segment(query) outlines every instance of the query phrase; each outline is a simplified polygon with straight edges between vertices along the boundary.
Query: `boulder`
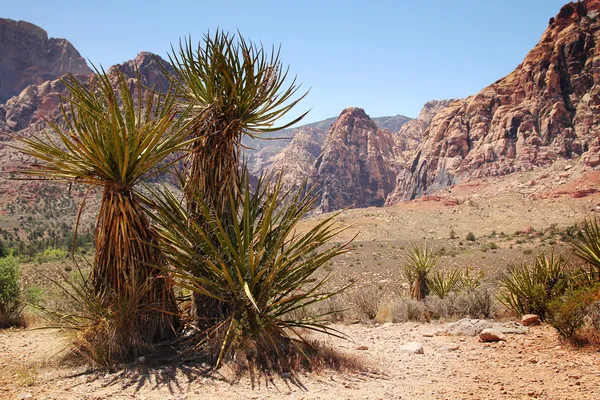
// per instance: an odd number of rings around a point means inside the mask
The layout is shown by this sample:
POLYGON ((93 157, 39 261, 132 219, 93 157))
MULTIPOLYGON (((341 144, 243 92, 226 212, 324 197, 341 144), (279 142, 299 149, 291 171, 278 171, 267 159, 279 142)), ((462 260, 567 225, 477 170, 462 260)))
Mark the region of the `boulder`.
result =
POLYGON ((405 353, 414 354, 424 354, 424 350, 423 345, 419 342, 410 342, 400 346, 400 351, 405 353))
POLYGON ((524 326, 536 326, 541 324, 541 320, 540 320, 539 316, 538 316, 534 314, 527 314, 522 316, 521 320, 521 324, 524 326))
POLYGON ((487 328, 489 329, 485 329, 479 333, 479 340, 483 342, 493 342, 506 341, 506 336, 502 333, 496 330, 487 328))

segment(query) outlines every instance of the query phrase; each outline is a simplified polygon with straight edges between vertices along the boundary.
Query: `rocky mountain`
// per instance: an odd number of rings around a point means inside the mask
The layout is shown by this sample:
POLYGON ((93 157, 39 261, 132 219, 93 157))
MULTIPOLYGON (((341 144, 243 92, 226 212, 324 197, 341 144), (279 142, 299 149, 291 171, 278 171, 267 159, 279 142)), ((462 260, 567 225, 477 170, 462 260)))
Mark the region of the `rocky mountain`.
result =
POLYGON ((387 130, 381 130, 362 108, 349 108, 344 110, 331 128, 325 139, 321 152, 315 161, 309 183, 315 184, 320 193, 321 198, 319 210, 323 212, 328 212, 347 207, 359 207, 382 206, 387 196, 393 189, 395 177, 395 172, 393 166, 393 152, 394 144, 391 133, 387 130))
POLYGON ((587 0, 566 4, 555 18, 550 19, 549 24, 540 41, 512 73, 484 89, 478 94, 451 104, 436 115, 424 133, 423 141, 404 169, 398 175, 395 189, 387 203, 414 198, 447 186, 478 177, 499 176, 550 164, 559 159, 580 158, 581 162, 593 167, 600 165, 600 52, 597 45, 600 40, 600 0, 587 0))
POLYGON ((12 97, 17 95, 30 85, 39 85, 47 81, 53 80, 67 73, 80 74, 85 75, 91 72, 85 61, 71 43, 65 39, 49 38, 47 32, 41 28, 28 22, 0 18, 0 103, 3 103, 12 97))
MULTIPOLYGON (((16 224, 20 216, 27 215, 32 217, 28 230, 46 231, 48 220, 58 223, 69 219, 77 214, 77 206, 85 192, 75 188, 67 191, 65 184, 39 181, 10 180, 14 172, 29 164, 31 160, 27 159, 23 154, 9 146, 15 135, 25 136, 35 134, 42 134, 45 127, 44 117, 60 117, 60 95, 64 94, 64 87, 59 78, 39 84, 29 85, 17 95, 0 105, 0 217, 3 225, 16 224), (39 229, 38 224, 45 226, 39 229)), ((161 90, 168 89, 168 82, 164 77, 159 63, 166 62, 159 57, 149 53, 140 53, 137 57, 117 66, 122 70, 129 79, 135 79, 138 73, 145 85, 161 90)), ((109 78, 115 77, 113 67, 108 70, 109 78)), ((84 81, 89 79, 91 74, 77 76, 84 81)), ((19 221, 19 227, 23 222, 19 221)))

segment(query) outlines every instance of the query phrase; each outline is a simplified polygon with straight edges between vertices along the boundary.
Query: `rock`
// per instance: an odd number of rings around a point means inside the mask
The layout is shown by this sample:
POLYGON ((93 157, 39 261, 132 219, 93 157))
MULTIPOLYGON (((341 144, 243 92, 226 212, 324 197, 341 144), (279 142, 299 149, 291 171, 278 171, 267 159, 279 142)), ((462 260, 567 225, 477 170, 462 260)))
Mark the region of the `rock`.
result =
MULTIPOLYGON (((538 43, 513 72, 472 96, 453 102, 434 116, 423 135, 423 140, 412 156, 398 172, 395 189, 390 195, 386 204, 417 198, 448 186, 483 177, 500 176, 550 165, 558 159, 575 160, 591 167, 600 165, 598 138, 600 134, 600 88, 597 78, 600 74, 600 63, 590 61, 600 58, 600 48, 594 44, 600 40, 600 19, 588 17, 600 13, 600 1, 586 0, 569 7, 574 11, 566 13, 561 12, 549 26, 538 43)), ((567 169, 576 164, 569 162, 567 169)))
POLYGON ((91 72, 84 59, 68 40, 62 39, 48 38, 47 32, 41 28, 29 22, 0 18, 0 103, 3 103, 10 98, 17 95, 30 85, 39 85, 46 81, 53 80, 67 73, 87 75, 91 72))
POLYGON ((447 344, 449 345, 442 346, 440 349, 440 351, 448 352, 449 351, 456 351, 460 349, 460 346, 457 344, 447 344))
POLYGON ((493 342, 506 341, 506 338, 504 334, 500 332, 493 329, 485 329, 479 333, 479 340, 483 342, 493 342))
POLYGON ((499 323, 486 320, 465 318, 456 322, 448 324, 446 327, 446 332, 453 336, 475 336, 482 332, 485 329, 493 329, 504 334, 524 334, 528 332, 527 328, 517 323, 499 323))
POLYGON ((265 170, 267 175, 276 176, 281 172, 282 174, 282 185, 285 190, 301 184, 314 170, 314 164, 317 158, 320 154, 326 133, 315 128, 305 127, 301 127, 294 131, 294 137, 288 146, 269 160, 270 165, 265 170))
POLYGON ((365 351, 369 349, 367 346, 359 346, 355 349, 362 351, 365 351))
POLYGON ((402 352, 406 353, 415 354, 424 354, 424 350, 423 345, 419 342, 410 342, 400 346, 399 350, 402 352))
POLYGON ((527 314, 522 316, 521 320, 521 324, 524 326, 536 326, 541 324, 540 318, 536 315, 534 314, 527 314))

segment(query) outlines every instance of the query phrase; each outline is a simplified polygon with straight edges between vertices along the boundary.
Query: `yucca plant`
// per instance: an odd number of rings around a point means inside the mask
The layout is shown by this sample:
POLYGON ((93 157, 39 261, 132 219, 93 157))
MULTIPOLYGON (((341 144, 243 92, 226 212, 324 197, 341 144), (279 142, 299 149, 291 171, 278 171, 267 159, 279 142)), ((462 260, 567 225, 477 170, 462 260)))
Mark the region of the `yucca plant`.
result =
POLYGON ((294 368, 288 364, 298 354, 307 354, 312 348, 302 337, 300 328, 332 334, 338 334, 327 328, 319 316, 303 319, 294 319, 295 311, 329 298, 342 290, 328 290, 324 287, 332 275, 317 273, 332 258, 348 251, 347 245, 327 246, 342 229, 335 226, 335 214, 325 219, 303 235, 296 231, 301 218, 314 206, 315 198, 311 191, 306 194, 281 191, 281 178, 272 184, 261 178, 251 192, 246 173, 240 178, 241 198, 229 192, 227 203, 232 223, 226 225, 216 209, 202 196, 202 191, 196 191, 195 196, 202 218, 202 223, 192 218, 180 200, 168 191, 157 197, 157 220, 164 252, 176 270, 173 274, 177 285, 208 298, 215 299, 223 311, 205 316, 204 326, 209 326, 201 343, 208 352, 215 365, 238 356, 246 358, 251 365, 267 368, 294 368))
POLYGON ((562 295, 569 286, 569 275, 565 268, 565 260, 552 252, 548 255, 539 252, 532 265, 514 266, 501 280, 501 290, 497 300, 519 315, 528 314, 537 314, 542 320, 546 317, 550 301, 562 295))
POLYGON ((429 295, 431 279, 430 274, 431 270, 436 266, 438 258, 435 252, 426 245, 423 248, 413 245, 412 249, 407 251, 405 256, 406 260, 403 272, 404 277, 410 285, 410 294, 413 299, 422 300, 429 295))
POLYGON ((251 43, 239 35, 218 31, 213 35, 207 34, 197 46, 192 45, 191 39, 180 42, 179 51, 173 50, 169 57, 175 73, 170 77, 182 88, 178 101, 184 108, 191 107, 191 134, 200 139, 194 143, 190 158, 186 189, 188 196, 188 207, 192 213, 200 213, 194 200, 197 189, 203 190, 206 201, 224 212, 228 211, 228 197, 233 190, 240 190, 236 187, 240 169, 240 151, 243 137, 259 138, 262 134, 279 130, 294 124, 303 118, 306 113, 280 126, 275 125, 277 120, 291 111, 305 95, 294 98, 299 89, 295 79, 288 83, 288 69, 284 68, 280 60, 280 51, 273 48, 270 53, 261 46, 251 43))
POLYGON ((447 296, 452 292, 459 288, 461 283, 462 273, 460 269, 456 268, 448 271, 434 271, 431 276, 429 280, 430 291, 434 294, 438 296, 439 298, 443 298, 447 296))
POLYGON ((174 90, 161 94, 143 87, 139 79, 130 88, 130 81, 117 69, 112 76, 97 70, 88 86, 71 75, 62 80, 71 95, 61 100, 62 121, 47 121, 54 135, 49 134, 20 138, 22 152, 37 159, 26 173, 48 179, 56 179, 83 184, 102 190, 102 200, 95 227, 96 250, 91 279, 94 288, 103 305, 109 307, 124 298, 133 296, 131 292, 147 285, 146 295, 141 300, 144 310, 131 317, 145 340, 156 341, 172 336, 177 306, 168 276, 162 268, 165 263, 147 214, 143 206, 144 200, 137 188, 140 182, 158 171, 157 167, 166 157, 189 146, 188 131, 185 120, 185 110, 178 109, 174 90))
MULTIPOLYGON (((194 46, 190 39, 181 41, 177 52, 174 48, 169 57, 175 73, 168 74, 173 82, 181 87, 178 99, 179 106, 191 110, 189 115, 191 136, 198 139, 194 143, 187 161, 185 189, 187 209, 193 219, 200 223, 203 217, 196 200, 198 190, 203 193, 201 197, 213 208, 217 209, 225 224, 230 224, 225 219, 231 219, 228 195, 240 196, 240 189, 237 185, 240 172, 240 153, 244 136, 258 138, 266 132, 272 132, 291 126, 303 118, 304 114, 278 127, 275 122, 294 108, 304 95, 294 98, 299 89, 295 79, 288 83, 288 70, 281 64, 279 51, 274 48, 270 53, 261 46, 252 43, 237 35, 216 31, 214 35, 206 34, 198 45, 194 46)), ((194 293, 192 305, 192 314, 206 316, 221 308, 217 301, 194 293)))
POLYGON ((585 221, 584 226, 579 235, 572 243, 573 250, 575 255, 586 262, 590 267, 588 274, 589 279, 596 282, 600 281, 600 226, 596 218, 590 218, 585 221))

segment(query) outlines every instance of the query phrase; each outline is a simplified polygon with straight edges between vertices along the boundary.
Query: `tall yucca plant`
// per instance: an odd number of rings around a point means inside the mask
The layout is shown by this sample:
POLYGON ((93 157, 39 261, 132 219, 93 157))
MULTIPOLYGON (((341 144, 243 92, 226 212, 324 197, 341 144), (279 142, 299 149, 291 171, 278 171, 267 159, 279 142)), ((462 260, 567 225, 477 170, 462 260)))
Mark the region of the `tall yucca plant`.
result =
POLYGON ((331 333, 317 318, 303 320, 293 319, 293 311, 333 296, 340 290, 328 291, 323 287, 330 278, 329 274, 316 276, 317 271, 332 258, 347 251, 346 246, 326 246, 342 229, 335 226, 335 215, 327 218, 305 234, 297 234, 296 229, 300 220, 316 201, 312 194, 282 192, 280 179, 272 185, 261 178, 251 193, 246 174, 242 176, 240 184, 242 192, 241 198, 229 192, 227 204, 233 217, 230 225, 225 225, 217 212, 202 196, 202 191, 195 191, 195 199, 203 219, 200 223, 193 219, 177 198, 168 192, 159 197, 157 218, 164 252, 176 269, 174 276, 177 284, 203 296, 216 300, 227 312, 214 314, 209 326, 206 342, 217 365, 225 358, 230 359, 240 350, 254 364, 271 367, 284 364, 294 348, 302 352, 306 342, 299 342, 291 337, 301 334, 296 328, 304 328, 331 333))
MULTIPOLYGON (((218 31, 214 35, 206 34, 201 42, 195 47, 190 39, 180 42, 177 52, 174 48, 169 57, 175 72, 169 75, 174 83, 181 86, 178 102, 182 108, 190 109, 190 135, 196 139, 187 162, 186 181, 183 189, 186 194, 188 211, 194 221, 201 222, 204 217, 197 200, 199 190, 203 199, 215 209, 226 225, 232 217, 228 204, 230 195, 240 196, 241 189, 237 186, 240 170, 240 152, 244 136, 259 138, 263 133, 275 131, 291 126, 303 118, 304 114, 286 124, 277 126, 276 121, 291 111, 304 96, 295 97, 299 89, 295 79, 288 83, 288 70, 281 65, 279 49, 273 48, 270 53, 260 46, 247 41, 241 36, 218 31)), ((221 308, 216 300, 194 294, 192 314, 207 316, 221 308)))
POLYGON ((244 135, 255 138, 266 132, 276 131, 291 126, 303 118, 304 114, 284 125, 276 126, 276 121, 290 111, 304 96, 294 99, 299 87, 294 79, 288 84, 288 70, 281 65, 279 50, 274 48, 269 52, 237 35, 217 31, 214 35, 206 34, 198 46, 193 46, 191 40, 181 41, 177 52, 174 48, 169 57, 174 67, 173 81, 182 86, 178 102, 186 108, 190 107, 191 133, 200 140, 194 143, 189 164, 189 173, 186 189, 188 200, 188 208, 193 214, 201 213, 195 201, 195 192, 200 189, 210 204, 224 211, 228 210, 228 197, 232 190, 240 191, 236 186, 240 170, 239 155, 244 135))
POLYGON ((137 325, 146 340, 160 340, 170 336, 177 308, 171 284, 160 268, 165 263, 148 217, 143 207, 143 198, 136 188, 143 179, 156 171, 157 166, 168 156, 190 145, 184 113, 177 119, 175 90, 163 95, 142 86, 139 79, 130 88, 130 81, 117 69, 113 74, 116 89, 111 82, 111 78, 103 71, 96 71, 88 86, 70 75, 63 82, 71 95, 61 100, 63 121, 47 121, 55 135, 20 137, 23 152, 38 160, 26 173, 46 178, 76 182, 102 189, 103 194, 95 228, 96 252, 91 277, 96 293, 107 307, 143 287, 147 288, 143 301, 144 311, 138 317, 137 325))

